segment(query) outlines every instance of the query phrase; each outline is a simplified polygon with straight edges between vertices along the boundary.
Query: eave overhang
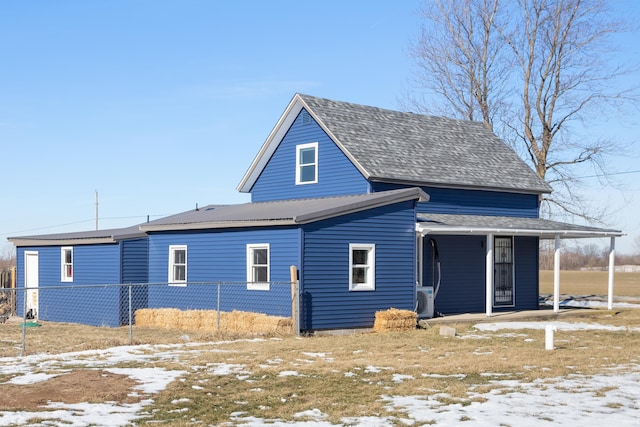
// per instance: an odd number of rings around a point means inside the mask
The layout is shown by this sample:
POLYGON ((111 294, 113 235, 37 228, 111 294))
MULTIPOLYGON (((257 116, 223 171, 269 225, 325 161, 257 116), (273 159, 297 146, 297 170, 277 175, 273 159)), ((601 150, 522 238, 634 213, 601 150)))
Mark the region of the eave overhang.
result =
POLYGON ((553 239, 557 237, 561 239, 596 238, 619 237, 626 235, 618 230, 608 229, 564 223, 537 218, 526 218, 441 214, 419 214, 415 230, 423 235, 514 235, 538 237, 542 239, 553 239))

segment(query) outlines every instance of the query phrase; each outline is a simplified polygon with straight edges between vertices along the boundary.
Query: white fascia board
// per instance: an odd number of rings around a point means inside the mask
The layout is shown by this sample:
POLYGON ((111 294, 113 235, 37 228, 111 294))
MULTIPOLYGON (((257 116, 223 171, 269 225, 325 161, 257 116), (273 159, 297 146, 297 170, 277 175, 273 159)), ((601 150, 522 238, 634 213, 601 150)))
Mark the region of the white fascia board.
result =
POLYGON ((118 241, 112 237, 104 237, 100 238, 72 239, 61 239, 57 240, 47 239, 13 238, 6 239, 11 242, 17 247, 42 246, 72 246, 98 244, 110 244, 115 243, 118 241))
POLYGON ((423 235, 487 235, 491 234, 496 235, 512 235, 533 236, 545 239, 552 239, 556 236, 562 239, 587 238, 620 237, 626 234, 616 231, 597 231, 559 230, 525 229, 493 228, 471 227, 449 227, 445 226, 429 227, 417 222, 415 230, 423 235))
POLYGON ((302 100, 300 100, 303 104, 306 110, 313 118, 336 145, 341 151, 368 181, 371 177, 371 174, 358 162, 344 146, 336 136, 331 131, 325 124, 306 103, 302 100))
POLYGON ((277 148, 302 109, 304 108, 345 155, 363 175, 368 180, 371 174, 353 157, 338 139, 304 101, 299 94, 296 93, 276 124, 237 187, 238 192, 248 193, 251 189, 260 175, 262 171, 277 148))
POLYGON ((251 189, 262 171, 286 134, 295 119, 303 108, 303 103, 298 94, 296 94, 291 101, 268 136, 264 143, 237 187, 238 192, 248 193, 251 189))

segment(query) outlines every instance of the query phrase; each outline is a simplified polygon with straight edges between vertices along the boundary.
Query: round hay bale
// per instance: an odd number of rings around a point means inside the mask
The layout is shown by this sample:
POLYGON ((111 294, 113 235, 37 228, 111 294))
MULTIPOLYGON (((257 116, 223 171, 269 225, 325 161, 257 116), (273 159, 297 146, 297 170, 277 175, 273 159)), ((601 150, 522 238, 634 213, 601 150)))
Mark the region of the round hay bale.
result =
POLYGON ((405 331, 415 329, 417 324, 417 316, 415 312, 408 310, 401 310, 393 308, 388 309, 388 310, 376 312, 375 316, 374 329, 376 332, 389 331, 405 331))

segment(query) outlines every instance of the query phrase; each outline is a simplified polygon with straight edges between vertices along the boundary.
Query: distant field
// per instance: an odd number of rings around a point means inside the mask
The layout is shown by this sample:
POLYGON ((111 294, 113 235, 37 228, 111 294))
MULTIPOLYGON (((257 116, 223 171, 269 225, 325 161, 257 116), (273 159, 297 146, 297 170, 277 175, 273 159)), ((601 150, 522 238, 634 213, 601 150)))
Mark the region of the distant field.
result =
MULTIPOLYGON (((591 295, 607 295, 608 277, 608 272, 604 271, 561 271, 560 276, 560 294, 591 295)), ((640 296, 640 273, 621 273, 615 273, 614 280, 614 295, 619 296, 640 296)), ((540 270, 540 294, 549 294, 553 293, 553 271, 545 270, 540 270)))

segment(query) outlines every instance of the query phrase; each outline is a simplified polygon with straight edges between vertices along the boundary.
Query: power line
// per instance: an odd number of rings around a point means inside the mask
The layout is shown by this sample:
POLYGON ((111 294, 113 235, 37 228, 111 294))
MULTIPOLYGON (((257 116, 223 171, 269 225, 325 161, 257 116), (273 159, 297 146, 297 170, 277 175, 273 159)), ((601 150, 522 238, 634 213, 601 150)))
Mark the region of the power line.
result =
MULTIPOLYGON (((1 233, 0 232, 0 236, 5 236, 18 235, 22 233, 45 230, 62 227, 81 224, 95 221, 95 218, 61 224, 35 228, 17 231, 1 233)), ((140 215, 136 216, 131 216, 111 217, 101 218, 101 220, 112 220, 127 219, 142 218, 146 219, 148 215, 140 215)), ((149 217, 163 217, 168 215, 166 214, 158 214, 154 215, 149 215, 149 217)))
POLYGON ((624 171, 618 172, 606 173, 599 175, 590 175, 575 177, 577 179, 593 178, 605 176, 623 175, 628 174, 633 174, 640 173, 640 170, 633 170, 631 171, 624 171))

